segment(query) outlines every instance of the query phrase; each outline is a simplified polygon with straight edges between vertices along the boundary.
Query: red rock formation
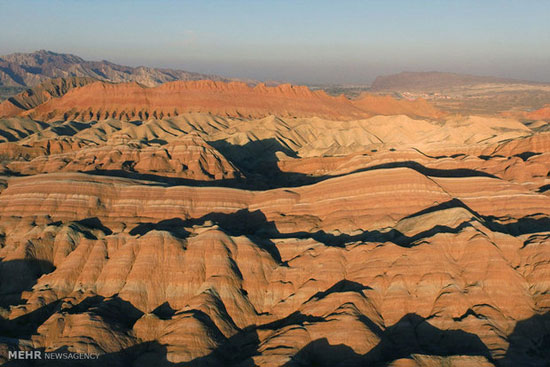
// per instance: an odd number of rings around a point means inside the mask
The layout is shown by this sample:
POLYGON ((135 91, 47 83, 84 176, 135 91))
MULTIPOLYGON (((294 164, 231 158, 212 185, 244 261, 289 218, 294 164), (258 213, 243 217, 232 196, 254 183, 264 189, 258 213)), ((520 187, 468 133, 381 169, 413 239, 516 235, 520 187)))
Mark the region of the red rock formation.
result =
POLYGON ((33 147, 23 147, 13 144, 0 147, 0 155, 4 147, 6 156, 11 155, 12 161, 0 164, 0 172, 7 172, 31 175, 39 173, 58 172, 64 171, 77 172, 116 171, 125 172, 129 175, 136 174, 146 174, 203 181, 229 179, 241 177, 237 169, 218 152, 206 143, 198 135, 188 135, 181 139, 162 146, 142 146, 137 143, 118 144, 97 146, 79 144, 75 142, 64 141, 61 147, 56 146, 55 142, 48 141, 47 145, 35 143, 33 147))
POLYGON ((186 82, 180 81, 167 83, 154 88, 146 88, 136 83, 114 84, 99 82, 71 90, 61 97, 50 100, 27 112, 23 112, 9 101, 5 101, 0 107, 0 116, 13 116, 19 114, 24 114, 40 120, 73 120, 86 121, 101 120, 109 118, 127 120, 146 120, 152 118, 160 119, 190 112, 206 113, 221 116, 256 118, 272 115, 287 117, 309 117, 316 116, 335 119, 354 119, 365 118, 375 114, 402 114, 434 118, 442 117, 442 113, 423 100, 414 101, 396 100, 389 96, 367 96, 355 101, 351 101, 344 97, 331 97, 323 91, 311 91, 307 87, 285 84, 274 87, 268 87, 261 83, 252 88, 241 82, 226 83, 204 80, 186 82))
MULTIPOLYGON (((550 178, 550 134, 529 128, 513 119, 470 117, 445 117, 438 121, 413 119, 406 116, 381 116, 355 121, 269 117, 255 120, 185 113, 170 119, 153 119, 139 123, 111 119, 88 123, 69 121, 45 123, 19 117, 0 121, 4 140, 0 146, 0 359, 7 364, 9 349, 99 353, 96 365, 281 366, 338 365, 447 366, 544 365, 547 359, 548 315, 550 308, 550 178)), ((266 94, 273 101, 296 100, 297 111, 315 98, 323 104, 327 96, 296 87, 274 88, 247 89, 253 104, 266 94)), ((225 96, 247 86, 226 84, 209 92, 221 112, 225 96)), ((116 89, 116 85, 91 84, 43 105, 52 106, 87 88, 116 89)), ((152 90, 133 85, 126 88, 138 92, 128 100, 137 103, 152 90)), ((89 103, 111 103, 100 94, 89 96, 89 103)), ((178 93, 193 95, 182 87, 175 84, 178 93)))
POLYGON ((12 116, 16 116, 20 114, 24 111, 26 111, 24 109, 17 106, 11 101, 9 99, 0 103, 0 117, 12 116))
POLYGON ((68 93, 60 99, 41 105, 28 114, 36 118, 47 119, 75 119, 89 121, 109 118, 130 119, 142 119, 171 117, 186 112, 201 112, 216 115, 238 117, 261 117, 271 114, 286 116, 309 116, 318 115, 334 118, 357 118, 367 115, 349 103, 345 103, 320 91, 313 92, 305 87, 297 87, 289 85, 282 85, 275 87, 266 87, 262 83, 252 88, 241 82, 228 83, 207 81, 190 82, 170 82, 154 88, 145 88, 136 83, 118 84, 95 83, 68 93))
POLYGON ((20 114, 24 111, 31 109, 53 98, 59 98, 71 89, 97 81, 97 79, 82 77, 68 77, 64 78, 50 79, 33 88, 27 90, 13 97, 11 97, 0 103, 0 117, 9 116, 14 116, 20 114))
POLYGON ((528 119, 539 120, 550 120, 550 106, 546 106, 542 108, 528 113, 527 112, 526 116, 528 119))
POLYGON ((377 95, 364 93, 358 99, 353 101, 354 105, 361 109, 369 112, 373 115, 396 115, 401 114, 416 117, 439 118, 444 116, 445 114, 430 104, 425 100, 421 98, 414 100, 398 100, 388 95, 377 95))

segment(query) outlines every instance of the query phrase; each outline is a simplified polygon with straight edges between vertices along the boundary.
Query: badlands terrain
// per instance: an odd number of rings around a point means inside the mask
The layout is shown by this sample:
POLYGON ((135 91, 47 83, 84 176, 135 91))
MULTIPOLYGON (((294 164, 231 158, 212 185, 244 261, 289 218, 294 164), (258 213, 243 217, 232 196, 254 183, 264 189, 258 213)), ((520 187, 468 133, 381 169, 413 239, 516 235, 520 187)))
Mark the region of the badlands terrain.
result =
POLYGON ((83 76, 52 80, 0 103, 0 362, 8 366, 402 366, 547 366, 550 356, 550 114, 548 108, 504 114, 471 114, 442 109, 422 99, 411 100, 368 94, 352 99, 293 85, 270 86, 218 81, 175 81, 149 87, 133 82, 116 84, 83 76), (97 353, 99 359, 87 361, 8 360, 8 351, 34 350, 97 353))

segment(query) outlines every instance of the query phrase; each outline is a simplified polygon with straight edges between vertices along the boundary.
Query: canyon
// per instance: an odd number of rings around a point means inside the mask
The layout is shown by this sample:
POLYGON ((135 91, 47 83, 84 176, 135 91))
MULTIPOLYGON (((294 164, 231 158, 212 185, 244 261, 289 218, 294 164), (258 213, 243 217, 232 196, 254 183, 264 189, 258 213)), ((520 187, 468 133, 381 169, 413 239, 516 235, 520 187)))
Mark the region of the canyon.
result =
POLYGON ((0 362, 7 366, 73 366, 75 361, 20 361, 8 359, 8 352, 33 350, 95 354, 98 359, 78 361, 79 365, 144 366, 545 366, 550 358, 550 122, 548 108, 504 114, 470 114, 447 110, 422 99, 408 100, 367 93, 353 99, 288 84, 272 86, 210 80, 176 81, 148 86, 134 82, 116 83, 76 77, 49 81, 0 103, 0 362))

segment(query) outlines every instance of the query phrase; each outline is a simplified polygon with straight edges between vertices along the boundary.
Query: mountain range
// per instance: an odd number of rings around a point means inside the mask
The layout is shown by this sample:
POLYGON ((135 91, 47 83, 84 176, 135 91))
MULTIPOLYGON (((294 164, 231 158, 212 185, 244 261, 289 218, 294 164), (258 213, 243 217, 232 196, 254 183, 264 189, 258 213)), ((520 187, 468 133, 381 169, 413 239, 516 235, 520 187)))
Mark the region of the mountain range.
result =
MULTIPOLYGON (((76 55, 54 52, 46 50, 41 50, 30 53, 13 53, 0 57, 0 87, 33 87, 51 78, 70 77, 85 77, 118 83, 134 81, 146 86, 155 86, 167 82, 179 80, 189 81, 194 80, 202 80, 225 81, 240 80, 253 84, 257 84, 255 80, 229 78, 217 75, 199 73, 175 69, 157 68, 142 66, 135 67, 120 65, 105 60, 101 61, 88 61, 76 55)), ((403 72, 395 74, 378 76, 370 87, 370 91, 375 92, 407 90, 416 91, 426 91, 469 86, 480 84, 522 84, 537 85, 542 83, 515 79, 432 71, 433 72, 403 72)), ((335 87, 326 85, 320 88, 326 89, 335 87)), ((277 84, 275 81, 266 84, 277 84)), ((350 89, 348 85, 343 89, 350 89)))
POLYGON ((208 79, 218 81, 228 81, 232 79, 217 76, 173 69, 155 68, 141 66, 135 67, 119 65, 108 61, 88 61, 74 55, 43 50, 30 53, 14 53, 0 57, 0 86, 11 87, 30 87, 35 86, 51 78, 68 77, 85 77, 114 82, 137 82, 146 86, 155 86, 166 82, 178 80, 197 80, 208 79))

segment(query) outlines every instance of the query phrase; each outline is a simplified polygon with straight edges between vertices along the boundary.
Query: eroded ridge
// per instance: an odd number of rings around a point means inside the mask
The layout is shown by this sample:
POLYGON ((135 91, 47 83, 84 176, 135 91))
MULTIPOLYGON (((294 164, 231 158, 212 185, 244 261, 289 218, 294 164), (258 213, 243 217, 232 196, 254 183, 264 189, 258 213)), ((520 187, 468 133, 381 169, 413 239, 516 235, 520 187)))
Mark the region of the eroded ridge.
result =
MULTIPOLYGON (((440 116, 437 120, 399 113, 346 119, 328 115, 342 111, 327 107, 327 114, 290 117, 271 107, 258 116, 253 113, 187 113, 121 119, 119 106, 115 115, 73 115, 60 119, 39 119, 41 111, 69 111, 51 105, 75 106, 71 98, 87 88, 105 90, 126 88, 128 106, 142 104, 141 97, 154 89, 93 83, 73 89, 17 116, 0 120, 0 349, 3 364, 9 350, 73 351, 100 354, 91 364, 182 366, 362 366, 381 365, 404 366, 496 366, 543 365, 548 359, 550 292, 550 136, 539 121, 535 127, 512 118, 469 116, 440 116)), ((304 89, 286 86, 271 89, 244 85, 195 82, 203 88, 219 94, 242 92, 263 95, 275 105, 291 99, 315 111, 322 102, 339 103, 338 99, 304 89)), ((196 89, 182 82, 154 88, 178 94, 196 89)), ((105 95, 90 94, 90 107, 105 95)), ((360 108, 347 100, 349 112, 360 108)))

